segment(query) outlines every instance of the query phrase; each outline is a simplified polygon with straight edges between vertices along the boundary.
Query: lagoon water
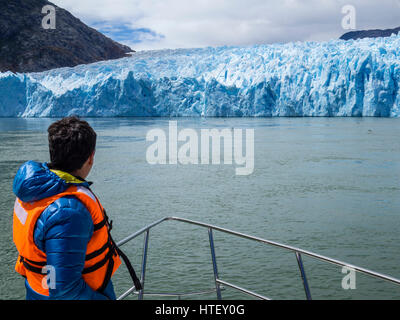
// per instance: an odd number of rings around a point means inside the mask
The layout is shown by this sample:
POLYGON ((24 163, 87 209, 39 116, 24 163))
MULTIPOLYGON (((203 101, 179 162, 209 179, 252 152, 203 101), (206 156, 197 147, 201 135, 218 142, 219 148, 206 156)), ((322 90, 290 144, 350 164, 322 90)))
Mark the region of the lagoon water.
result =
MULTIPOLYGON (((371 118, 304 118, 178 119, 178 129, 191 128, 198 130, 202 128, 253 128, 255 132, 255 170, 250 176, 235 176, 236 165, 151 165, 146 162, 146 150, 151 143, 145 141, 148 130, 159 128, 168 131, 169 119, 116 118, 88 120, 99 135, 94 169, 88 179, 94 182, 93 190, 98 195, 114 223, 113 238, 119 240, 159 218, 172 215, 209 223, 305 249, 400 278, 400 120, 371 118)), ((208 290, 214 287, 207 230, 177 222, 168 221, 151 230, 145 287, 147 292, 188 292, 208 290)), ((12 180, 19 166, 27 160, 48 161, 46 129, 53 119, 0 119, 0 299, 23 299, 25 293, 23 279, 12 270, 17 256, 12 241, 12 209, 15 198, 12 192, 12 180)), ((214 236, 220 278, 274 299, 305 299, 295 257, 293 253, 215 232, 214 236)), ((343 290, 342 285, 342 268, 303 257, 313 299, 400 299, 400 287, 357 273, 355 290, 343 290)), ((143 236, 123 246, 139 273, 142 254, 143 236)), ((113 278, 117 296, 132 286, 126 269, 123 265, 113 278)), ((224 299, 248 299, 246 295, 227 288, 221 293, 224 299)), ((190 298, 215 299, 215 293, 190 298)))

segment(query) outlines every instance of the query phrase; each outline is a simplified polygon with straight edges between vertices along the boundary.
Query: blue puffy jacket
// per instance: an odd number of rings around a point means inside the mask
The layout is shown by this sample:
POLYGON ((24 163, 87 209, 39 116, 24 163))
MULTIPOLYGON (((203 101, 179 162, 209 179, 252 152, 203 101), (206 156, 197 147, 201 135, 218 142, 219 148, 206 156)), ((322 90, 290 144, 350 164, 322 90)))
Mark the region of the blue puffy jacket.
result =
MULTIPOLYGON (((72 196, 59 199, 46 208, 37 221, 34 232, 34 241, 37 247, 46 254, 47 264, 55 267, 56 281, 55 289, 49 289, 49 297, 39 294, 32 289, 26 280, 25 284, 27 292, 26 299, 33 300, 61 299, 66 300, 98 300, 115 299, 114 289, 111 280, 102 294, 90 288, 82 277, 82 271, 84 266, 87 244, 91 238, 93 231, 93 222, 90 214, 86 207, 76 198, 72 196)), ((13 189, 16 196, 23 202, 34 202, 63 192, 72 185, 77 185, 89 187, 89 182, 81 181, 70 175, 49 170, 48 165, 30 161, 20 167, 14 180, 13 189)))

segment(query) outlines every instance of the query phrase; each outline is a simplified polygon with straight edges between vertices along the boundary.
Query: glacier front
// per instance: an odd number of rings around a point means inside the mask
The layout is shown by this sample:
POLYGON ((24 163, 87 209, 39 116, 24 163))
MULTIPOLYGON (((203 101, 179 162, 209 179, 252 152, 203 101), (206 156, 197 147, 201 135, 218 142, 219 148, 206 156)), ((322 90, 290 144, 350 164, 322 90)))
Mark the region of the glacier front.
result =
POLYGON ((0 117, 60 117, 73 114, 82 116, 99 117, 134 116, 195 116, 258 117, 281 116, 357 116, 400 117, 400 111, 400 35, 391 37, 351 41, 335 40, 327 42, 304 42, 243 47, 216 47, 138 52, 128 58, 42 72, 25 74, 0 73, 0 117))

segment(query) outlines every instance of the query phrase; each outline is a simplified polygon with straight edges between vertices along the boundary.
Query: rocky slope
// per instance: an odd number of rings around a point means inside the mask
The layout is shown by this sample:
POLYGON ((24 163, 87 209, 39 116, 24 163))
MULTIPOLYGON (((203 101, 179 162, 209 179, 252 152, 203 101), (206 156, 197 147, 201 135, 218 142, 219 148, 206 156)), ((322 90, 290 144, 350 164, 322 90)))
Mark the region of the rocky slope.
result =
POLYGON ((353 39, 354 40, 366 38, 388 37, 389 37, 393 34, 398 34, 400 30, 400 26, 399 28, 381 30, 379 29, 371 30, 353 31, 346 33, 340 37, 340 39, 345 40, 349 40, 353 39))
POLYGON ((62 67, 70 67, 105 60, 121 58, 127 56, 131 49, 108 38, 97 31, 87 26, 67 11, 45 0, 0 0, 0 72, 10 71, 15 72, 37 72, 62 67), (46 5, 53 5, 56 9, 56 29, 43 29, 42 20, 47 15, 42 13, 42 8, 46 5))

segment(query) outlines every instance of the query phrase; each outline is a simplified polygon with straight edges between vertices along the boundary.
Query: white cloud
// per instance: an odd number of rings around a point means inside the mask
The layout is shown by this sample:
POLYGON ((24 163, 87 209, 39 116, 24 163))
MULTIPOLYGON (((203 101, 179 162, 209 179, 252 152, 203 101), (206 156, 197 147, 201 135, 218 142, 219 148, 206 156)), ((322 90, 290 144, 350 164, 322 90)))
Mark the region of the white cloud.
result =
POLYGON ((400 25, 400 0, 84 0, 53 0, 54 3, 70 11, 84 22, 92 25, 99 22, 105 22, 110 25, 123 23, 133 29, 143 28, 152 30, 155 34, 164 36, 154 37, 144 34, 139 37, 142 42, 126 40, 122 41, 136 50, 185 47, 196 47, 226 45, 247 45, 263 43, 314 40, 327 40, 339 37, 348 30, 342 30, 341 23, 342 17, 341 8, 345 5, 354 5, 357 10, 357 29, 386 28, 392 28, 400 25))

